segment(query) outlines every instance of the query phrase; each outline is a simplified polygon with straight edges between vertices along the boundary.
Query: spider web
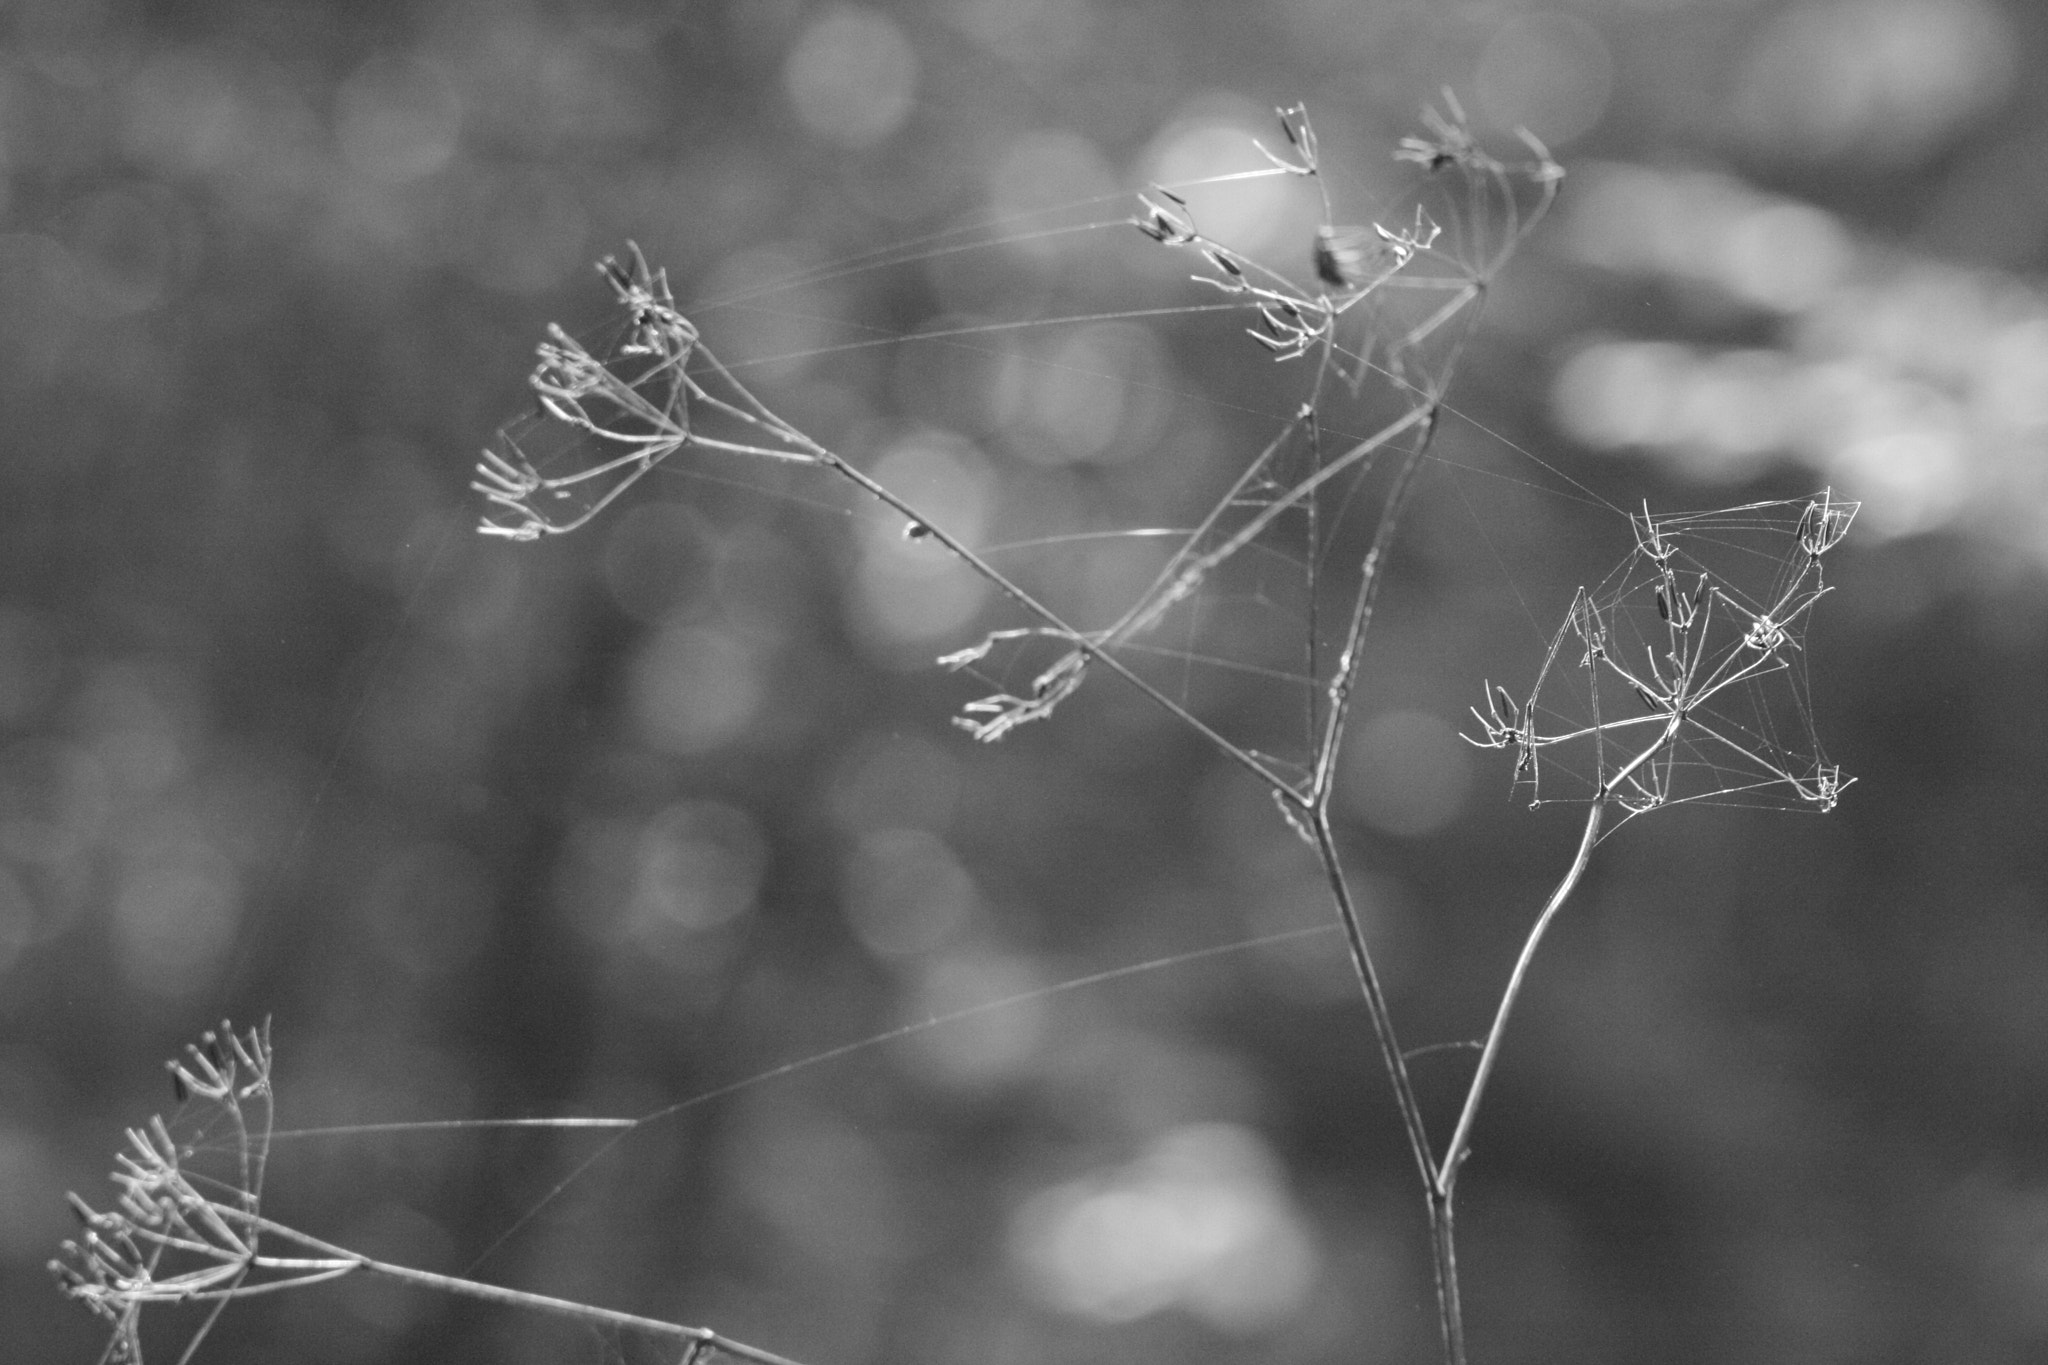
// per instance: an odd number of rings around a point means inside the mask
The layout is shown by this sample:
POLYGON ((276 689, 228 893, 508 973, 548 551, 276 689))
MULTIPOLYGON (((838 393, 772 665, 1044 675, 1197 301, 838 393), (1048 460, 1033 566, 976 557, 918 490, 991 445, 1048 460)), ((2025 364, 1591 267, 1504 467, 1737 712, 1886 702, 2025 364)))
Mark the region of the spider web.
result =
MULTIPOLYGON (((1542 162, 1512 168, 1479 154, 1457 124, 1441 119, 1409 149, 1420 181, 1414 200, 1362 232, 1324 222, 1291 263, 1261 264, 1206 239, 1177 191, 1142 200, 1138 227, 1170 223, 1153 245, 1186 254, 1201 301, 1144 310, 1211 329, 1236 371, 1255 371, 1267 395, 1249 411, 1265 435, 1227 443, 1220 460, 1192 470, 1158 515, 1021 544, 974 545, 1068 622, 1054 628, 1011 605, 992 607, 979 644, 952 655, 956 667, 995 690, 962 716, 987 739, 1050 712, 1100 653, 1215 725, 1227 742, 1298 787, 1327 759, 1328 690, 1362 637, 1385 551, 1424 462, 1485 281, 1504 261, 1546 195, 1542 162), (1121 608, 1090 620, 1075 608, 1073 546, 1139 563, 1138 586, 1121 608)), ((1692 799, 1768 805, 1830 802, 1843 783, 1814 740, 1801 643, 1820 584, 1819 559, 1846 528, 1854 506, 1822 501, 1758 505, 1703 516, 1642 518, 1628 560, 1575 603, 1525 701, 1489 704, 1526 760, 1516 774, 1535 800, 1589 799, 1609 788, 1633 809, 1692 799), (1679 699, 1681 678, 1710 694, 1689 704, 1678 734, 1629 774, 1622 770, 1679 699), (1687 616, 1684 651, 1674 644, 1673 612, 1687 616)), ((501 429, 479 475, 498 530, 546 535, 585 526, 651 472, 745 483, 772 495, 854 507, 858 490, 825 477, 819 450, 757 400, 740 378, 752 365, 721 362, 669 296, 667 281, 636 255, 606 268, 620 305, 609 324, 580 334, 552 333, 536 375, 542 405, 501 429)), ((819 349, 846 355, 877 347, 966 346, 1013 331, 1090 323, 1094 313, 874 336, 819 349)), ((912 246, 802 277, 796 283, 923 265, 942 253, 989 250, 1041 234, 1005 232, 912 246)), ((1293 165, 1314 168, 1313 138, 1304 121, 1287 125, 1293 165)), ((1135 235, 1121 218, 1048 227, 1041 232, 1135 235)), ((845 1053, 844 1047, 740 1083, 745 1085, 845 1053)), ((247 1151, 246 1135, 221 1130, 223 1154, 247 1151)), ((932 530, 913 518, 902 529, 921 540, 932 530)))
POLYGON ((817 357, 922 343, 971 349, 1005 333, 1144 316, 1175 318, 1222 373, 1211 390, 1254 389, 1250 403, 1210 403, 1238 431, 1215 458, 1194 458, 1106 524, 1100 520, 990 546, 952 540, 941 520, 887 493, 764 404, 734 374, 764 362, 721 362, 639 252, 602 263, 621 316, 592 343, 552 328, 533 375, 538 411, 503 430, 479 467, 477 487, 491 504, 485 531, 524 540, 580 528, 657 466, 684 464, 699 477, 735 460, 749 482, 770 465, 779 491, 798 487, 791 466, 823 466, 847 481, 816 480, 849 507, 847 480, 888 505, 907 536, 979 567, 1010 601, 987 614, 978 641, 941 659, 989 689, 963 706, 960 723, 984 741, 1049 715, 1095 672, 1119 671, 1270 781, 1305 791, 1327 765, 1337 737, 1333 686, 1355 661, 1390 541, 1431 439, 1485 284, 1547 205, 1558 173, 1546 156, 1511 166, 1480 151, 1459 120, 1430 115, 1430 136, 1407 139, 1397 156, 1416 165, 1413 197, 1370 228, 1334 228, 1313 128, 1296 108, 1280 112, 1287 150, 1247 176, 1291 176, 1321 201, 1321 226, 1305 238, 1296 268, 1259 261, 1207 236, 1181 190, 1158 187, 1138 198, 1135 218, 1085 221, 962 241, 937 239, 798 278, 805 285, 1058 234, 1116 232, 1126 249, 1142 234, 1188 263, 1199 301, 932 329, 817 346, 817 357), (1108 578, 1127 585, 1118 603, 1089 588, 1108 578))
POLYGON ((1826 592, 1822 558, 1846 532, 1858 506, 1823 493, 1814 498, 1756 503, 1713 512, 1634 517, 1635 544, 1623 561, 1592 589, 1581 588, 1551 642, 1535 681, 1521 701, 1489 684, 1483 745, 1516 750, 1515 786, 1535 804, 1613 798, 1631 815, 1682 802, 1827 810, 1849 782, 1824 755, 1813 720, 1805 647, 1813 606, 1826 592))
MULTIPOLYGON (((1295 362, 1297 405, 1266 443, 1232 467, 1230 481, 1124 614, 1086 636, 1087 643, 1161 683, 1199 714, 1221 716, 1223 732, 1271 778, 1305 792, 1321 781, 1338 737, 1336 685, 1354 663, 1376 597, 1385 553, 1428 447, 1484 285, 1547 204, 1556 169, 1545 157, 1513 168, 1480 152, 1460 123, 1431 114, 1432 139, 1409 138, 1399 156, 1425 167, 1410 203, 1371 228, 1333 228, 1314 133, 1301 109, 1279 111, 1288 156, 1262 151, 1281 171, 1311 179, 1322 196, 1323 222, 1306 254, 1314 270, 1310 284, 1205 237, 1189 200, 1161 188, 1140 197, 1142 234, 1197 261, 1196 281, 1243 305, 1219 321, 1244 330, 1280 363, 1295 362)), ((1076 684, 1089 659, 1069 641, 1030 627, 994 633, 947 662, 981 664, 1001 647, 1032 638, 1056 656, 1021 687, 970 703, 965 724, 986 740, 1043 715, 1076 684)), ((1031 652, 1019 649, 1005 676, 1016 676, 1031 652)))

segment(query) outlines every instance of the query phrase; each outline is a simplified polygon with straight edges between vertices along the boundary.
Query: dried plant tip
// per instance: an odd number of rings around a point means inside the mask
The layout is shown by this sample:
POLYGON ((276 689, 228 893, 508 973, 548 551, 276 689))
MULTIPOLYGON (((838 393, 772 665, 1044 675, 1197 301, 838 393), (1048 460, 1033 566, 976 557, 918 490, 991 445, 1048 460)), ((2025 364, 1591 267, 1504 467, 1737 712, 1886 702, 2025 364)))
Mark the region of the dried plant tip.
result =
POLYGON ((1228 255, 1219 250, 1212 248, 1204 251, 1205 257, 1215 266, 1228 275, 1238 280, 1244 279, 1246 273, 1228 255))
MULTIPOLYGON (((1489 682, 1483 683, 1482 692, 1488 703, 1488 712, 1481 712, 1476 706, 1469 709, 1482 728, 1484 740, 1460 734, 1469 743, 1482 748, 1504 748, 1512 743, 1526 751, 1527 732, 1524 725, 1522 712, 1505 688, 1489 682)), ((1522 765, 1518 760, 1518 774, 1522 765)))
POLYGON ((1839 766, 1823 764, 1817 766, 1814 775, 1814 790, 1806 794, 1809 800, 1818 805, 1823 812, 1831 811, 1837 803, 1841 792, 1854 783, 1855 777, 1843 779, 1839 766))
POLYGON ((1275 108, 1284 138, 1302 159, 1297 164, 1277 155, 1255 139, 1252 144, 1275 168, 1295 175, 1316 175, 1319 171, 1319 144, 1304 104, 1275 108))
POLYGON ((974 646, 939 657, 936 662, 939 666, 955 670, 979 661, 986 657, 996 642, 997 637, 992 636, 974 646))
POLYGON ((1311 346, 1325 335, 1332 324, 1334 312, 1320 312, 1312 323, 1299 308, 1284 299, 1260 304, 1260 321, 1265 329, 1247 328, 1247 333, 1273 353, 1278 360, 1294 359, 1306 354, 1311 346))
POLYGON ((1302 141, 1293 126, 1291 116, 1293 109, 1286 107, 1279 107, 1275 109, 1284 134, 1290 145, 1299 149, 1302 141))
POLYGON ((630 267, 621 263, 616 256, 608 255, 597 263, 597 269, 611 282, 623 301, 628 301, 635 290, 654 295, 658 292, 665 296, 667 292, 665 274, 657 281, 637 243, 629 238, 625 246, 631 259, 630 267))
POLYGON ((1000 694, 968 703, 962 708, 968 715, 955 718, 954 722, 984 742, 994 742, 1019 726, 1049 717, 1058 704, 1077 690, 1086 677, 1088 657, 1085 651, 1076 649, 1065 655, 1034 679, 1028 696, 1000 694), (968 718, 977 714, 992 717, 986 721, 968 718))
MULTIPOLYGON (((1708 575, 1703 572, 1699 576, 1695 589, 1689 593, 1679 592, 1673 587, 1666 618, 1681 631, 1689 631, 1697 619, 1702 605, 1706 600, 1709 587, 1708 575)), ((1667 612, 1664 596, 1665 589, 1659 588, 1660 612, 1667 612)))
POLYGON ((1753 620, 1744 637, 1744 645, 1764 653, 1770 653, 1788 644, 1790 639, 1783 626, 1766 613, 1758 616, 1753 620))
POLYGON ((1517 137, 1529 148, 1536 158, 1535 165, 1522 168, 1532 181, 1540 185, 1551 185, 1565 177, 1564 167, 1556 161, 1547 146, 1530 129, 1518 126, 1515 130, 1517 137))
POLYGON ((1171 201, 1180 211, 1170 210, 1145 193, 1138 196, 1147 216, 1133 221, 1140 231, 1157 242, 1168 245, 1183 245, 1199 240, 1191 218, 1185 214, 1186 201, 1155 184, 1150 192, 1171 201))
POLYGON ((1846 534, 1860 506, 1858 501, 1835 502, 1829 488, 1808 504, 1801 517, 1798 533, 1801 545, 1810 557, 1817 559, 1838 543, 1846 534))
POLYGON ((1647 557, 1661 566, 1670 559, 1675 552, 1675 547, 1666 544, 1659 526, 1651 515, 1646 501, 1641 517, 1630 514, 1639 550, 1647 557))

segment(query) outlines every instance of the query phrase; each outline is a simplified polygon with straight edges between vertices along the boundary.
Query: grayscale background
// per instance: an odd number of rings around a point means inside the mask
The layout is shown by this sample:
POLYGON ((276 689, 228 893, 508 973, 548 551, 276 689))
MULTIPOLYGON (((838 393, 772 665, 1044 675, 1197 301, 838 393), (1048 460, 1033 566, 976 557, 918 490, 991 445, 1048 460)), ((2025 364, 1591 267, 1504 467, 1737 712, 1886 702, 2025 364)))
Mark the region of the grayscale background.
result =
MULTIPOLYGON (((735 481, 665 468, 580 534, 526 547, 475 537, 475 451, 531 403, 522 383, 544 325, 603 321, 595 259, 637 238, 718 349, 774 404, 865 467, 893 466, 991 539, 1047 536, 1110 509, 1137 526, 1187 516, 1213 460, 1255 449, 1286 410, 1263 352, 1196 316, 998 332, 975 348, 900 341, 915 330, 1203 298, 1129 230, 992 245, 1021 214, 1099 195, 1084 217, 1124 218, 1147 180, 1240 158, 1280 104, 1309 103, 1342 216, 1365 221, 1399 181, 1389 150, 1448 84, 1492 145, 1528 125, 1569 169, 1559 208, 1504 276, 1463 359, 1442 444, 1398 543, 1345 788, 1343 832, 1409 1041, 1472 1037, 1575 836, 1577 814, 1511 801, 1506 761, 1456 742, 1484 678, 1525 686, 1572 595, 1629 552, 1623 508, 1696 509, 1833 489, 1864 504, 1805 648, 1822 741, 1858 783, 1829 817, 1709 807, 1661 811, 1610 838, 1537 965, 1460 1189, 1466 1302, 1474 1362, 2022 1362, 2048 1351, 2048 285, 2048 10, 2000 0, 1271 0, 1267 3, 115 3, 0 3, 0 1343, 11 1361, 93 1362, 105 1338, 42 1270, 72 1226, 64 1190, 98 1201, 123 1129, 172 1106, 162 1059, 216 1021, 274 1019, 284 1127, 653 1111, 884 1029, 1102 972, 1323 921, 1312 860, 1248 781, 1104 678, 1050 721, 981 747, 948 721, 982 687, 931 662, 976 640, 988 603, 903 556, 897 530, 789 469, 735 481), (929 235, 980 222, 972 251, 919 256, 929 235)), ((1422 1201, 1337 940, 1310 936, 1064 990, 750 1086, 640 1129, 492 1250, 481 1277, 716 1329, 812 1364, 1069 1361, 1424 1362, 1436 1359, 1422 1201)), ((598 1147, 597 1136, 466 1130, 293 1139, 273 1151, 269 1209, 324 1238, 427 1269, 462 1272, 598 1147)), ((352 1281, 232 1307, 200 1361, 641 1363, 675 1357, 647 1343, 352 1281)), ((1461 1061, 1418 1059, 1425 1103, 1447 1131, 1461 1061)), ((1275 239, 1274 263, 1299 273, 1307 242, 1275 239)))

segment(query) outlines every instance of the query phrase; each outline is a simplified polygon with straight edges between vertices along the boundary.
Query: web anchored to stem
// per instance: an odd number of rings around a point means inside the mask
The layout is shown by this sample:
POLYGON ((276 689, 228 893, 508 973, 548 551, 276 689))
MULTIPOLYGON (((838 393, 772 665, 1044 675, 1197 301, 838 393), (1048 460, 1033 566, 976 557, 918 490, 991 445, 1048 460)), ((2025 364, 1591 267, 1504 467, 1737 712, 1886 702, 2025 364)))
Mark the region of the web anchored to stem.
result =
MULTIPOLYGON (((1503 163, 1480 147, 1447 93, 1448 114, 1428 113, 1428 135, 1407 138, 1395 154, 1427 177, 1414 212, 1366 229, 1336 226, 1313 127, 1300 107, 1278 111, 1287 154, 1267 153, 1263 172, 1313 183, 1322 217, 1305 254, 1313 276, 1305 283, 1204 233, 1188 196, 1163 185, 1142 196, 1134 226, 1155 244, 1196 257, 1195 281, 1218 293, 1268 355, 1306 371, 1291 416, 1237 467, 1191 528, 1133 532, 1171 545, 1129 604, 1102 625, 1077 625, 938 519, 774 414, 717 359, 638 250, 601 264, 623 314, 620 343, 601 355, 555 327, 532 376, 547 435, 569 450, 565 472, 546 473, 509 434, 483 457, 476 486, 492 506, 482 531, 520 541, 578 529, 656 465, 686 451, 794 462, 828 470, 904 519, 905 536, 949 552, 1026 615, 941 660, 945 665, 1022 679, 966 706, 960 724, 991 742, 1052 713, 1099 668, 1114 673, 1261 781, 1320 861, 1428 1201, 1443 1343, 1453 1365, 1465 1355, 1449 1195, 1471 1115, 1441 1163, 1433 1150, 1339 850, 1331 813, 1335 773, 1392 537, 1434 437, 1468 329, 1490 282, 1551 205, 1562 170, 1526 133, 1531 161, 1503 163), (1235 736, 1193 709, 1191 677, 1210 658, 1194 644, 1278 618, 1300 624, 1291 658, 1225 663, 1275 680, 1280 703, 1265 709, 1254 737, 1235 736), (1161 639, 1190 644, 1164 651, 1180 675, 1173 683, 1139 670, 1161 639)), ((1671 713, 1689 716, 1698 698, 1683 690, 1670 695, 1671 713)), ((1782 622, 1804 611, 1789 599, 1759 613, 1782 622)), ((1707 684, 1746 682, 1758 668, 1707 684)), ((1496 1050, 1488 1046, 1473 1103, 1496 1050)), ((1665 532, 1645 520, 1654 547, 1665 532)))
POLYGON ((1478 147, 1453 100, 1450 115, 1428 114, 1429 136, 1408 137, 1394 155, 1426 173, 1414 207, 1391 226, 1335 227, 1315 132, 1301 107, 1278 111, 1288 153, 1243 176, 1297 179, 1314 187, 1323 224, 1304 245, 1305 281, 1205 235, 1183 189, 1153 186, 1128 222, 1156 243, 1194 257, 1194 279, 1224 300, 1160 313, 1238 312, 1267 353, 1297 366, 1298 397, 1269 439, 1239 461, 1192 526, 1107 532, 1150 560, 1140 588, 1107 621, 1085 621, 1043 588, 999 566, 1000 548, 972 545, 952 527, 777 415, 716 356, 637 247, 599 264, 619 310, 611 345, 590 345, 553 326, 530 379, 540 416, 503 431, 478 463, 474 485, 489 504, 482 533, 525 542, 582 528, 639 480, 671 460, 754 459, 826 470, 902 518, 906 536, 962 563, 1022 615, 940 661, 994 682, 997 690, 966 704, 958 723, 985 741, 1050 715, 1100 669, 1116 674, 1260 778, 1297 815, 1325 796, 1382 564, 1486 286, 1549 207, 1562 172, 1531 137, 1532 161, 1503 163, 1478 147), (1206 678, 1260 676, 1270 685, 1258 723, 1233 728, 1197 711, 1206 678), (1277 619, 1300 627, 1291 653, 1267 650, 1277 619), (1279 713, 1298 718, 1284 730, 1269 723, 1279 713), (1329 598, 1349 598, 1349 610, 1329 611, 1329 598))
POLYGON ((1709 513, 1636 517, 1634 549, 1595 589, 1580 589, 1523 701, 1489 683, 1477 745, 1515 750, 1514 782, 1537 804, 1562 800, 1613 800, 1632 816, 1682 801, 1831 808, 1849 781, 1822 754, 1812 719, 1803 642, 1814 606, 1825 593, 1822 558, 1846 533, 1859 505, 1823 492, 1813 499, 1757 503, 1709 513))
MULTIPOLYGON (((778 415, 735 376, 637 247, 600 263, 617 311, 608 344, 550 327, 529 380, 537 413, 502 432, 475 469, 485 535, 526 543, 583 528, 653 471, 723 461, 829 475, 919 551, 944 556, 979 579, 1007 617, 983 624, 941 663, 989 681, 994 691, 966 703, 958 723, 985 742, 1049 716, 1095 673, 1109 672, 1261 783, 1315 855, 1370 1018, 1428 1209, 1444 1357, 1465 1360, 1452 1199, 1484 1093, 1540 939, 1581 878, 1612 803, 1629 819, 1673 803, 1723 801, 1831 808, 1848 782, 1820 753, 1808 703, 1803 636, 1825 587, 1821 567, 1857 509, 1828 495, 1694 516, 1637 516, 1627 560, 1593 590, 1580 590, 1523 697, 1489 685, 1476 745, 1515 751, 1514 783, 1535 802, 1579 799, 1590 806, 1574 862, 1537 917, 1499 1001, 1448 1145, 1433 1144, 1339 848, 1332 808, 1336 773, 1392 540, 1438 433, 1465 339, 1491 281, 1551 205, 1562 171, 1532 137, 1524 162, 1502 162, 1480 147, 1450 99, 1394 154, 1420 176, 1415 206, 1362 229, 1336 225, 1316 134, 1300 107, 1278 111, 1286 150, 1236 178, 1269 176, 1314 187, 1320 225, 1303 233, 1300 279, 1204 233, 1193 185, 1153 186, 1123 226, 1192 261, 1204 303, 1156 310, 1161 314, 1219 313, 1251 334, 1227 339, 1293 387, 1220 476, 1211 470, 1188 524, 1131 526, 1103 534, 1146 558, 1111 606, 1005 568, 1005 545, 988 545, 778 415), (1216 676, 1257 682, 1262 706, 1217 707, 1204 683, 1216 676)), ((68 1292, 114 1325, 112 1355, 140 1359, 140 1310, 167 1302, 205 1305, 206 1322, 231 1300, 363 1272, 667 1338, 692 1362, 713 1351, 772 1365, 780 1358, 710 1332, 386 1264, 271 1221, 259 1207, 270 1132, 270 1046, 263 1030, 238 1037, 223 1026, 172 1073, 218 1141, 183 1143, 161 1121, 131 1134, 114 1211, 77 1206, 87 1230, 56 1269, 68 1292)))
MULTIPOLYGON (((1451 1212, 1455 1188, 1513 1010, 1545 933, 1582 879, 1611 801, 1632 818, 1680 801, 1767 801, 1829 811, 1850 781, 1822 756, 1813 731, 1801 639, 1814 606, 1825 591, 1821 560, 1845 536, 1859 506, 1824 491, 1810 500, 1752 504, 1715 513, 1635 518, 1635 549, 1596 591, 1579 590, 1527 700, 1518 705, 1506 690, 1488 685, 1480 746, 1516 750, 1515 780, 1541 799, 1542 773, 1553 752, 1581 750, 1580 762, 1569 768, 1590 807, 1573 861, 1532 924, 1499 1001, 1450 1141, 1428 1176, 1439 1274, 1456 1284, 1451 1212), (1560 650, 1578 650, 1577 661, 1558 671, 1560 650), (1571 697, 1572 709, 1561 711, 1552 696, 1571 697)), ((1448 1336, 1454 1362, 1463 1347, 1448 1336)))
POLYGON ((239 1299, 302 1288, 349 1275, 369 1275, 684 1344, 683 1361, 708 1361, 716 1353, 761 1365, 794 1365, 783 1357, 726 1338, 715 1332, 398 1265, 352 1251, 268 1218, 262 1213, 262 1181, 272 1136, 272 1053, 267 1025, 239 1034, 226 1022, 169 1064, 175 1090, 192 1114, 177 1136, 160 1116, 128 1134, 128 1149, 117 1154, 113 1179, 120 1192, 112 1208, 100 1212, 74 1194, 70 1202, 84 1229, 49 1266, 65 1292, 112 1327, 105 1361, 131 1365, 143 1363, 142 1312, 149 1307, 188 1306, 204 1312, 179 1359, 191 1360, 225 1306, 239 1299), (264 1249, 282 1243, 289 1254, 264 1249))

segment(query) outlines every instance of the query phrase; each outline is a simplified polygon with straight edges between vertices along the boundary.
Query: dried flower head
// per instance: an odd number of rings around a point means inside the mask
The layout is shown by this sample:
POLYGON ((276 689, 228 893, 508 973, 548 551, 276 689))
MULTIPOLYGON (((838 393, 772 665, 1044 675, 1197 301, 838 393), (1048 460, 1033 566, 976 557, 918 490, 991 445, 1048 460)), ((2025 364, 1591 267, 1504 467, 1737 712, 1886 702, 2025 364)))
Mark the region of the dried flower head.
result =
POLYGON ((1681 801, 1787 804, 1829 810, 1849 783, 1820 753, 1805 678, 1802 637, 1814 607, 1826 591, 1820 557, 1845 534, 1857 508, 1824 491, 1810 500, 1754 504, 1707 514, 1634 518, 1635 547, 1626 561, 1594 590, 1580 589, 1528 696, 1519 703, 1489 683, 1475 745, 1516 750, 1515 784, 1527 787, 1533 800, 1613 798, 1633 815, 1681 801), (1575 666, 1559 667, 1561 648, 1567 636, 1580 643, 1575 666))

